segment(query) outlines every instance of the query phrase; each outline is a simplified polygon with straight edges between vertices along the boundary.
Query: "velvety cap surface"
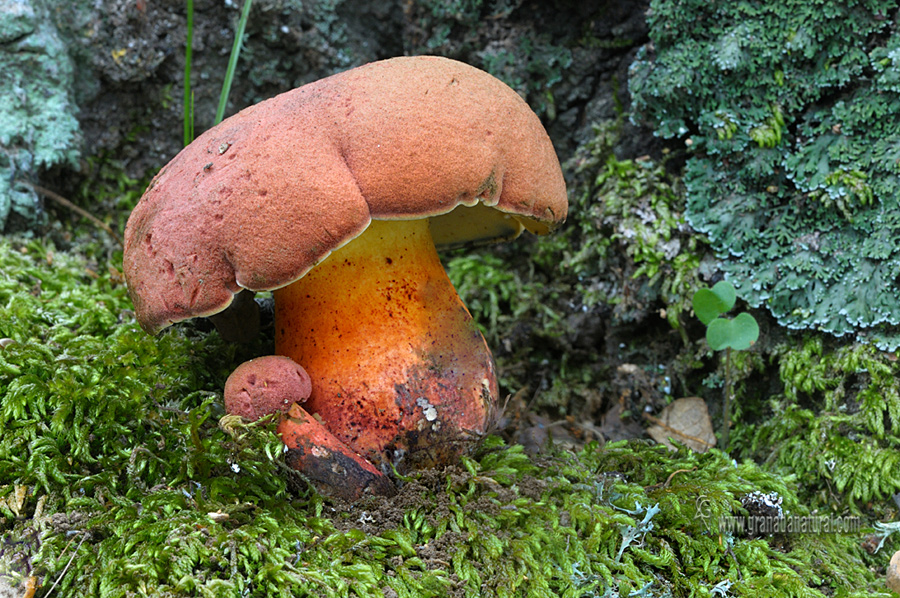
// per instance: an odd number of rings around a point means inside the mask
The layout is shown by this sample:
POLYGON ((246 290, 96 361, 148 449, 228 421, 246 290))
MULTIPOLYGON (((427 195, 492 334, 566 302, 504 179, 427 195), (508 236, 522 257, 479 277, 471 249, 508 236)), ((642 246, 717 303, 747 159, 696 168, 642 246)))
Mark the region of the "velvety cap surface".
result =
POLYGON ((567 208, 565 185, 554 149, 537 116, 513 90, 487 73, 460 62, 437 57, 401 57, 374 63, 326 78, 245 109, 197 138, 158 173, 131 215, 125 233, 124 269, 139 322, 152 333, 174 322, 223 310, 241 288, 266 291, 287 285, 367 228, 371 219, 402 219, 432 217, 433 237, 439 245, 515 236, 523 227, 540 234, 549 231, 565 219, 567 208))
POLYGON ((224 389, 224 400, 226 411, 230 414, 238 415, 252 421, 273 413, 286 413, 294 403, 303 403, 311 394, 311 379, 303 368, 288 357, 271 355, 244 362, 234 370, 227 380, 224 389))

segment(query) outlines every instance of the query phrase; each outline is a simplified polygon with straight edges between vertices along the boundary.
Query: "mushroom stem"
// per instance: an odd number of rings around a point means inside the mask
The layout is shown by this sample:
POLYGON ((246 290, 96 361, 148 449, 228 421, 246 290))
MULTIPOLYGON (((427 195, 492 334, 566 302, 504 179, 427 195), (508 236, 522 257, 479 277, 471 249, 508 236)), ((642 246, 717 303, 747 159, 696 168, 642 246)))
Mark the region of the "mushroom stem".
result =
POLYGON ((305 276, 289 286, 275 292, 276 330, 276 352, 290 357, 311 373, 312 393, 304 408, 317 415, 334 435, 384 470, 391 464, 402 469, 445 462, 465 449, 467 442, 483 433, 498 393, 492 356, 481 334, 444 271, 432 241, 427 220, 373 221, 363 234, 335 252, 305 276))
POLYGON ((223 340, 235 343, 250 343, 259 336, 260 326, 260 312, 259 307, 254 298, 254 292, 245 289, 236 293, 230 306, 223 311, 209 316, 209 320, 213 323, 223 340))

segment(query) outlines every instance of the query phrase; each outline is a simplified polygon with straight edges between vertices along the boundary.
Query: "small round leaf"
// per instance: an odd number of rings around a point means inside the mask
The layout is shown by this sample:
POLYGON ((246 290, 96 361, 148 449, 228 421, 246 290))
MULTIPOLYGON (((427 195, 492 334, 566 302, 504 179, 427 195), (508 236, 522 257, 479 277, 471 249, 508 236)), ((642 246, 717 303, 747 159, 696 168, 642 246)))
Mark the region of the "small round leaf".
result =
POLYGON ((720 318, 716 318, 708 325, 706 337, 709 345, 713 350, 721 350, 729 347, 735 350, 746 350, 759 338, 759 328, 755 319, 749 313, 742 313, 730 320, 720 318))
POLYGON ((709 289, 700 289, 693 295, 692 304, 695 313, 700 321, 707 325, 717 317, 727 312, 734 306, 736 299, 736 293, 733 285, 725 281, 721 281, 709 289))

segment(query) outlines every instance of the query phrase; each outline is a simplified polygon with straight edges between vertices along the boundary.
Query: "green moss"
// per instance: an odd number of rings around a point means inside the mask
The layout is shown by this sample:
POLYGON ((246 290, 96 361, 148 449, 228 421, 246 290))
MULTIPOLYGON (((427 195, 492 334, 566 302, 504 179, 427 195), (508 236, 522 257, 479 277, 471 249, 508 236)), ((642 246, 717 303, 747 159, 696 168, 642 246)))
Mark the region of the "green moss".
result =
POLYGON ((786 342, 776 347, 771 356, 778 367, 783 390, 766 398, 770 414, 763 420, 743 427, 735 444, 748 455, 798 477, 803 483, 805 496, 826 508, 834 507, 836 496, 840 498, 837 504, 858 508, 859 504, 874 503, 887 510, 886 499, 900 490, 900 392, 898 367, 892 356, 881 353, 869 345, 830 346, 819 337, 807 337, 796 342, 786 342))
POLYGON ((900 304, 892 291, 900 258, 895 242, 898 188, 897 147, 900 98, 893 65, 899 41, 890 17, 893 2, 856 2, 733 4, 715 9, 701 2, 654 2, 650 22, 653 45, 644 49, 632 68, 631 90, 637 115, 665 138, 690 138, 690 156, 685 169, 688 221, 706 235, 724 262, 722 268, 752 306, 765 305, 784 327, 827 331, 837 336, 852 335, 890 349, 899 345, 900 304))
MULTIPOLYGON (((140 179, 131 178, 124 170, 122 162, 110 153, 104 151, 86 158, 82 164, 77 190, 70 199, 78 205, 89 208, 90 212, 121 237, 129 214, 137 203, 156 171, 148 173, 140 179)), ((78 223, 70 226, 72 232, 80 241, 80 250, 93 255, 106 250, 101 247, 86 247, 86 239, 97 238, 99 245, 112 240, 94 224, 60 208, 61 221, 71 220, 78 223)), ((127 137, 132 140, 139 134, 140 129, 136 128, 127 137)))
MULTIPOLYGON (((520 256, 516 258, 504 251, 486 249, 479 251, 458 251, 445 261, 448 275, 493 349, 499 365, 500 383, 504 393, 514 393, 531 383, 530 377, 532 373, 522 368, 522 364, 543 362, 547 366, 556 368, 559 364, 547 362, 549 354, 534 345, 558 342, 567 332, 568 327, 558 307, 565 289, 544 270, 538 271, 525 259, 520 256), (509 335, 517 331, 529 337, 529 341, 514 344, 509 335), (522 330, 522 322, 527 322, 528 330, 522 330), (541 339, 532 344, 531 339, 541 339), (507 367, 517 362, 519 366, 507 367)), ((545 401, 563 406, 571 397, 546 396, 545 401)))
POLYGON ((134 323, 125 291, 116 276, 43 244, 4 241, 0 246, 0 337, 14 339, 0 350, 0 566, 37 577, 59 595, 354 596, 705 596, 728 587, 731 595, 808 596, 824 596, 832 586, 846 595, 879 595, 870 567, 876 563, 852 536, 792 537, 788 546, 775 537, 745 538, 707 528, 703 518, 740 512, 739 498, 750 491, 778 492, 790 513, 805 514, 793 477, 769 475, 751 463, 736 464, 723 453, 674 453, 638 442, 532 458, 492 437, 458 468, 412 475, 395 500, 367 499, 352 506, 328 502, 312 492, 281 462, 282 449, 270 422, 248 426, 222 416, 220 388, 229 370, 246 356, 185 325, 154 338, 146 335, 134 323))
POLYGON ((564 273, 576 277, 585 303, 589 305, 599 302, 620 306, 623 319, 629 319, 621 284, 597 284, 609 278, 611 268, 623 270, 628 278, 638 281, 650 294, 644 299, 655 300, 658 296, 670 309, 669 318, 674 327, 680 327, 680 319, 698 285, 697 270, 702 250, 701 238, 688 234, 684 216, 684 200, 671 176, 667 174, 662 165, 649 158, 621 160, 616 157, 613 149, 621 134, 621 122, 609 121, 596 126, 594 138, 580 148, 568 165, 574 173, 574 183, 570 185, 570 219, 562 232, 543 241, 537 259, 548 264, 559 261, 564 273))
POLYGON ((64 484, 68 492, 92 495, 101 487, 118 490, 136 483, 146 487, 190 476, 198 463, 190 460, 168 465, 154 458, 153 447, 160 446, 187 451, 187 439, 168 435, 176 420, 183 431, 200 423, 190 409, 200 407, 209 397, 199 390, 210 377, 209 366, 198 361, 195 350, 216 350, 209 339, 189 338, 179 331, 154 339, 142 333, 133 320, 124 286, 115 280, 117 274, 90 267, 66 254, 33 242, 16 248, 4 243, 0 285, 0 335, 15 341, 0 352, 0 391, 4 398, 0 414, 0 424, 6 431, 0 441, 0 471, 10 481, 46 491, 54 484, 64 484))
POLYGON ((475 319, 486 333, 491 341, 497 341, 500 337, 503 329, 508 328, 514 320, 533 308, 534 301, 539 300, 540 288, 535 284, 523 279, 523 274, 508 267, 501 257, 491 253, 461 253, 448 261, 448 268, 455 287, 462 297, 466 297, 466 306, 476 315, 475 319))

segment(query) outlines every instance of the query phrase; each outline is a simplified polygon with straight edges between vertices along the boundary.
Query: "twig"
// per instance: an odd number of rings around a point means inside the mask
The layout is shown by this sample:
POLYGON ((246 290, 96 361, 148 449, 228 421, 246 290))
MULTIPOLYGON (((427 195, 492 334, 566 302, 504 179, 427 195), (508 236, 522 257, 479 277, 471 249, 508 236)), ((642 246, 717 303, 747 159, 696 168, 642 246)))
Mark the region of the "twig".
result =
POLYGON ((82 538, 63 570, 54 582, 54 583, 46 593, 45 598, 49 597, 50 595, 60 582, 62 578, 63 578, 77 555, 77 553, 81 546, 88 536, 86 531, 82 536, 82 538))
POLYGON ((693 468, 689 469, 679 469, 671 473, 668 477, 662 487, 668 487, 675 475, 679 473, 686 473, 694 471, 697 468, 693 468))
POLYGON ((110 235, 120 246, 124 245, 120 236, 108 225, 95 216, 64 197, 50 190, 35 184, 24 181, 21 181, 31 186, 34 191, 75 212, 81 216, 87 219, 110 235))
POLYGON ((647 491, 654 490, 660 488, 667 488, 670 484, 676 474, 681 473, 688 473, 696 470, 696 467, 688 469, 679 469, 671 473, 668 477, 664 483, 660 484, 651 485, 646 488, 647 491))

